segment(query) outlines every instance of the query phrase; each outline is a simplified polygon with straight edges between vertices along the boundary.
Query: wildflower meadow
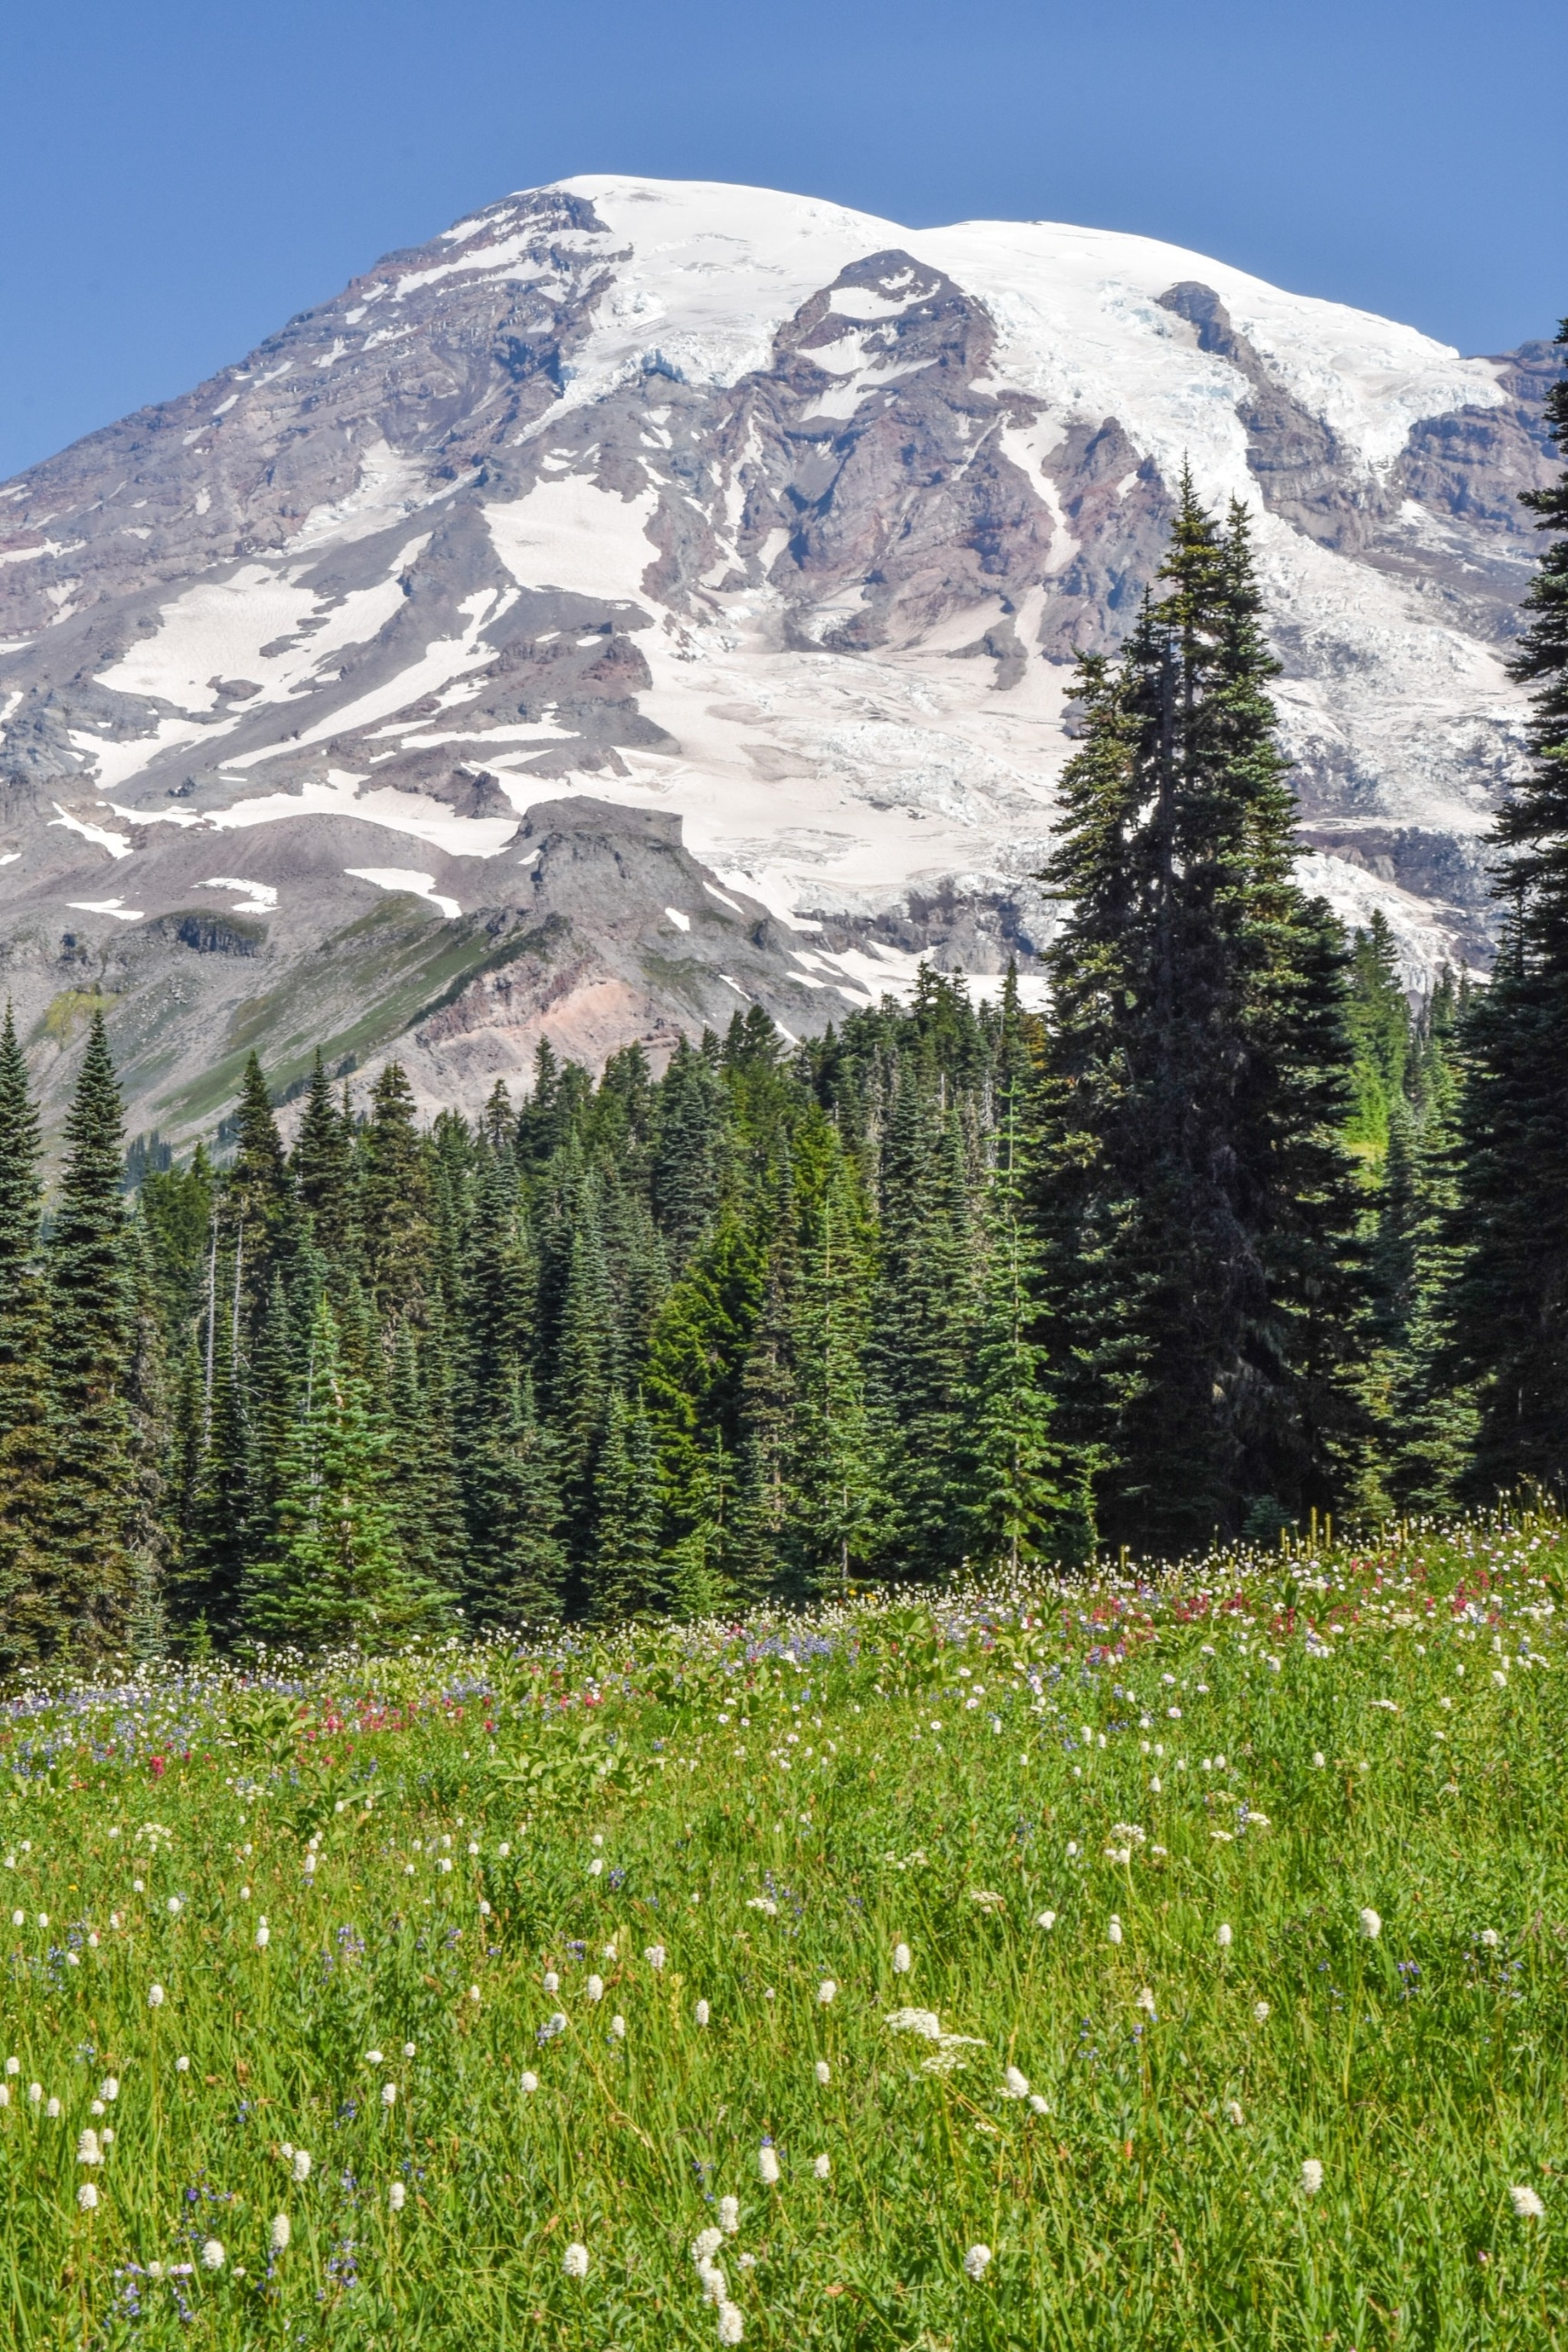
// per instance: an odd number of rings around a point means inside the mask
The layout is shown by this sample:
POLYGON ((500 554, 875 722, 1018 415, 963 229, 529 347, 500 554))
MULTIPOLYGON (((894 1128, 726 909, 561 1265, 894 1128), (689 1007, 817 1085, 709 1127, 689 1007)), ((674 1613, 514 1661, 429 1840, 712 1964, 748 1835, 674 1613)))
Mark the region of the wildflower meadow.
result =
POLYGON ((258 1651, 242 1664, 12 1696, 4 1708, 0 1883, 7 1954, 0 2116, 0 2295, 8 2346, 666 2348, 690 2345, 1110 2347, 1550 2346, 1568 2335, 1568 1877, 1564 1852, 1566 1527, 1526 1509, 1344 1546, 1214 1556, 1182 1569, 847 1600, 805 1614, 316 1662, 258 1651))

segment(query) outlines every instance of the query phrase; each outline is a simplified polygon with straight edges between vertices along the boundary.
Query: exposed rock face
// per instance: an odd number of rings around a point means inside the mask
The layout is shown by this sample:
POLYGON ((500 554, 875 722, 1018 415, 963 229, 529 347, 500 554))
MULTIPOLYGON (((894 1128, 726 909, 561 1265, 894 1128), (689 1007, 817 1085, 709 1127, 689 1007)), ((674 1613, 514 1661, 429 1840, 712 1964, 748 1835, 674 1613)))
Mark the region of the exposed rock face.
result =
POLYGON ((587 179, 506 199, 416 251, 394 255, 185 399, 122 420, 0 490, 0 920, 6 982, 59 1090, 93 992, 107 998, 142 1124, 183 1130, 210 1118, 252 1042, 289 1083, 316 1046, 362 1066, 396 1043, 432 1094, 473 1101, 549 1034, 590 1056, 637 1034, 654 1049, 754 996, 797 1033, 905 979, 921 953, 994 977, 1012 953, 1027 968, 1053 918, 1036 885, 1069 734, 1072 653, 1120 642, 1156 569, 1184 461, 1205 497, 1253 504, 1303 811, 1304 872, 1353 919, 1384 906, 1415 979, 1447 954, 1488 954, 1482 835, 1520 754, 1522 703, 1502 667, 1535 546, 1515 493, 1552 475, 1540 412, 1558 356, 1543 344, 1490 362, 1149 241, 1042 225, 977 224, 921 233, 802 199, 691 184, 587 179))

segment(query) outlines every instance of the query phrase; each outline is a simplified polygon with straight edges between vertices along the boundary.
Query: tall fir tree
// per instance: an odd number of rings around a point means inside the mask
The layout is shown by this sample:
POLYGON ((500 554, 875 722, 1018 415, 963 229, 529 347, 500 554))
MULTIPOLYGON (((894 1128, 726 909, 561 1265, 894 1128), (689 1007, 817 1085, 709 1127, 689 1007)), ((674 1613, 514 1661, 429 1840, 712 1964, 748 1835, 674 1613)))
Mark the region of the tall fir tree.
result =
POLYGON ((995 1162, 986 1191, 983 1220, 983 1275, 966 1404, 971 1465, 965 1519, 966 1548, 978 1562, 1016 1572, 1025 1559, 1047 1556, 1063 1564, 1077 1564, 1089 1548, 1089 1513, 1081 1492, 1075 1493, 1052 1427, 1054 1410, 1047 1350, 1038 1337, 1041 1290, 1039 1252, 1028 1218, 1026 1130, 1015 1076, 1000 1105, 995 1162))
POLYGON ((127 1392, 132 1346, 132 1297, 121 1181, 123 1142, 122 1108, 101 1013, 95 1011, 65 1130, 67 1151, 47 1257, 51 1322, 53 1463, 50 1544, 70 1648, 84 1659, 111 1654, 124 1644, 135 1584, 128 1538, 132 1477, 131 1414, 127 1392))
POLYGON ((1358 1429, 1352 1389, 1355 1196, 1342 1144, 1350 1066, 1343 950, 1328 908, 1305 898, 1291 878, 1293 803, 1267 688, 1277 668, 1264 644, 1245 509, 1217 527, 1185 484, 1162 582, 1117 665, 1086 664, 1080 681, 1088 738, 1063 781, 1068 816, 1048 877, 1075 904, 1047 957, 1053 987, 1043 1181, 1058 1196, 1047 1204, 1064 1391, 1076 1394, 1079 1441, 1096 1475, 1101 1532, 1174 1552, 1332 1503, 1358 1429))
POLYGON ((640 1398, 630 1405, 617 1389, 609 1399, 595 1485, 598 1506, 596 1538, 585 1575, 585 1614, 592 1624, 611 1625, 651 1618, 662 1612, 668 1603, 668 1585, 660 1543, 661 1505, 652 1431, 640 1398))
MULTIPOLYGON (((1533 688, 1529 769, 1498 817, 1496 887, 1509 914, 1490 987, 1477 992, 1467 1027, 1456 1244, 1461 1254, 1450 1298, 1450 1376, 1474 1390, 1479 1423, 1467 1490, 1483 1497, 1524 1480, 1561 1487, 1568 1476, 1568 478, 1522 497, 1549 540, 1524 604, 1528 619, 1511 674, 1533 688)), ((1548 393, 1545 415, 1558 450, 1568 458, 1568 376, 1548 393)), ((1557 340, 1568 347, 1568 320, 1557 340)))
POLYGON ((355 1234, 353 1129, 346 1109, 338 1103, 318 1052, 290 1162, 299 1207, 309 1216, 316 1246, 331 1260, 342 1263, 355 1256, 355 1234))
POLYGON ((395 1540, 385 1495, 384 1436, 378 1431, 363 1381, 343 1360, 331 1307, 324 1297, 317 1301, 300 1407, 285 1465, 274 1549, 252 1564, 245 1596, 248 1628, 268 1638, 317 1644, 353 1642, 368 1648, 433 1631, 442 1622, 442 1596, 407 1572, 395 1540))
POLYGON ((0 1671, 17 1672, 58 1655, 68 1636, 68 1622, 55 1575, 50 1532, 49 1340, 47 1301, 39 1259, 41 1185, 39 1123, 9 1003, 0 1034, 0 1671))
POLYGON ((467 1459, 466 1494, 469 1514, 468 1607, 472 1622, 481 1629, 554 1624, 563 1612, 569 1563, 561 1535, 563 1515, 553 1461, 554 1444, 537 1419, 531 1379, 513 1370, 489 1391, 484 1416, 467 1459))

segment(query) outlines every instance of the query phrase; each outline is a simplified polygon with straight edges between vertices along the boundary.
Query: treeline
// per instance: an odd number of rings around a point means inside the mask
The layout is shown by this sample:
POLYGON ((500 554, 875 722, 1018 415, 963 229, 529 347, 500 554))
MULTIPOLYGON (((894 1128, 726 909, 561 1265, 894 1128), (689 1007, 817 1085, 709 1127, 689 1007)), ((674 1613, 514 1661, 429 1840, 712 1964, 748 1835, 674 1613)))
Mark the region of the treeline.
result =
POLYGON ((1500 825, 1508 930, 1494 982, 1472 993, 1447 980, 1413 1013, 1382 922, 1352 940, 1292 879, 1292 814, 1244 510, 1210 517, 1186 490, 1160 584, 1121 656, 1082 666, 1080 735, 1048 881, 1066 908, 1047 961, 1049 1012, 972 1003, 962 981, 923 971, 910 1004, 855 1013, 821 1039, 789 1046, 758 1009, 679 1051, 657 1080, 635 1046, 594 1078, 540 1046, 531 1094, 421 1129, 405 1074, 389 1064, 358 1108, 318 1068, 288 1149, 258 1062, 249 1064, 221 1169, 201 1150, 127 1187, 121 1108, 102 1022, 92 1025, 47 1218, 26 1066, 8 1017, 0 1042, 0 1614, 5 1669, 25 1675, 61 1656, 289 1639, 390 1639, 452 1628, 703 1612, 872 1578, 930 1578, 1041 1556, 1070 1566, 1105 1545, 1176 1556, 1224 1535, 1270 1542, 1317 1510, 1368 1522, 1563 1474, 1568 1446, 1568 492, 1535 499, 1552 532, 1520 664, 1539 683, 1532 772, 1500 825))

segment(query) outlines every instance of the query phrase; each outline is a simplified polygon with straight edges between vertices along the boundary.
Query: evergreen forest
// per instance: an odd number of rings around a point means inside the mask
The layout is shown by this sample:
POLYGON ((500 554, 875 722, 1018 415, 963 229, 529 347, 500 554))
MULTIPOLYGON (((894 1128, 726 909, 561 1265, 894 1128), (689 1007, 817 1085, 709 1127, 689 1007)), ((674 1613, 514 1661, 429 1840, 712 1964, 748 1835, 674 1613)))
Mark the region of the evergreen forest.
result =
MULTIPOLYGON (((1081 664, 1079 735, 1047 881, 1063 913, 1045 957, 1049 1009, 1025 1011, 1013 975, 994 1003, 927 968, 908 1003, 852 1012, 820 1038, 788 1044, 758 1007, 678 1051, 658 1076, 634 1045, 594 1076, 540 1046, 529 1095, 425 1124, 395 1062, 357 1099, 319 1066, 287 1141, 257 1058, 216 1155, 131 1152, 102 1015, 92 1020, 62 1141, 47 1163, 23 1045, 7 1013, 0 1038, 0 1671, 26 1679, 68 1662, 205 1654, 247 1643, 383 1644, 446 1632, 728 1614, 756 1601, 1046 1561, 1070 1570, 1108 1550, 1173 1559, 1235 1539, 1266 1545, 1329 1514, 1352 1528, 1562 1481, 1568 1469, 1568 486, 1531 494, 1545 541, 1515 666, 1535 693, 1529 768, 1495 828, 1502 944, 1489 983, 1450 975, 1413 1003, 1382 919, 1353 937, 1293 878, 1294 805, 1245 509, 1208 513, 1185 486, 1163 572, 1121 654, 1081 664)), ((1568 455, 1568 387, 1557 386, 1550 416, 1568 455)))

